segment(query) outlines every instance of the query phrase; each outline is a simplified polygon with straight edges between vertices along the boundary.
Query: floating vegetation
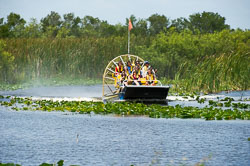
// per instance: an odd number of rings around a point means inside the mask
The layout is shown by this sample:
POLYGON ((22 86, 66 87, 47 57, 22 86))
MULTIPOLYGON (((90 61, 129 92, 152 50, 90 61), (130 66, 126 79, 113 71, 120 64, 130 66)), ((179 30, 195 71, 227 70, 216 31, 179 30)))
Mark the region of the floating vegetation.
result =
POLYGON ((58 162, 53 164, 43 163, 40 165, 38 166, 63 166, 64 164, 64 160, 62 160, 58 161, 58 162))
POLYGON ((22 165, 11 163, 0 163, 0 166, 20 166, 22 165))
MULTIPOLYGON (((63 166, 64 164, 64 160, 61 160, 56 163, 51 164, 47 163, 43 163, 38 166, 63 166)), ((4 164, 5 163, 0 163, 0 166, 20 166, 22 165, 12 163, 8 163, 4 164)), ((69 165, 72 166, 78 166, 76 165, 69 165)))
POLYGON ((225 98, 220 100, 220 101, 217 101, 209 100, 209 105, 216 107, 230 107, 244 109, 249 109, 250 107, 250 105, 249 104, 237 102, 238 103, 234 102, 231 102, 235 100, 232 98, 227 97, 225 98), (222 101, 225 103, 219 102, 221 101, 222 101))
POLYGON ((73 112, 81 114, 90 114, 92 113, 105 115, 109 114, 113 114, 121 116, 146 116, 152 118, 180 118, 184 119, 189 118, 201 118, 207 120, 236 120, 234 119, 250 120, 250 113, 249 108, 250 108, 249 104, 241 103, 232 103, 233 109, 227 109, 217 108, 221 105, 217 102, 209 100, 210 107, 206 107, 202 108, 187 106, 188 107, 183 107, 179 105, 173 106, 163 106, 154 104, 150 105, 146 105, 141 103, 123 102, 117 103, 109 103, 105 104, 101 102, 73 101, 67 101, 37 100, 33 100, 30 98, 11 97, 8 101, 2 101, 0 104, 3 106, 9 107, 13 110, 17 111, 22 110, 27 110, 54 111, 66 111, 73 112), (243 109, 237 109, 241 107, 243 109))

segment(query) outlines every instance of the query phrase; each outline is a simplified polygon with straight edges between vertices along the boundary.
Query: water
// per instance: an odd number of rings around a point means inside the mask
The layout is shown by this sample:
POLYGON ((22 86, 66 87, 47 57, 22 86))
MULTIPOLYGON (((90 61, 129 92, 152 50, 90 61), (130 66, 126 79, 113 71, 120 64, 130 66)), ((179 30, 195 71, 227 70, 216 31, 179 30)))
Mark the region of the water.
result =
POLYGON ((23 111, 19 112, 11 111, 1 107, 0 112, 0 129, 1 133, 0 142, 0 161, 5 163, 10 162, 18 163, 24 165, 38 165, 44 162, 48 162, 53 163, 61 159, 65 160, 65 165, 75 164, 84 165, 128 165, 132 164, 139 165, 148 165, 155 160, 161 165, 178 165, 182 163, 193 165, 201 160, 211 155, 211 159, 207 161, 207 165, 250 165, 250 142, 246 140, 250 135, 250 121, 212 121, 196 120, 166 119, 153 119, 141 117, 132 117, 128 118, 92 115, 93 116, 58 112, 23 111), (79 134, 78 143, 77 142, 77 134, 79 134))
POLYGON ((59 97, 74 98, 78 98, 89 97, 87 98, 96 97, 101 97, 102 93, 102 85, 94 85, 92 86, 55 86, 41 87, 37 87, 26 89, 20 89, 12 91, 0 91, 0 95, 10 95, 21 96, 25 97, 25 96, 44 97, 59 97))
MULTIPOLYGON (((63 100, 72 101, 72 100, 79 101, 103 101, 101 100, 102 94, 102 85, 95 85, 91 86, 58 86, 38 87, 26 89, 20 89, 12 91, 0 91, 0 95, 8 96, 7 95, 22 97, 30 97, 35 100, 43 99, 48 100, 55 100, 59 101, 63 100)), ((200 96, 200 98, 206 98, 207 100, 205 103, 200 104, 193 98, 188 97, 188 99, 182 97, 184 96, 168 96, 167 99, 169 100, 168 104, 172 106, 174 106, 178 104, 182 106, 204 107, 208 104, 208 100, 215 100, 219 100, 216 98, 222 99, 226 97, 230 97, 236 99, 234 100, 245 99, 249 99, 250 97, 250 90, 246 91, 233 91, 228 93, 224 92, 223 92, 216 94, 212 94, 200 96)), ((250 104, 250 101, 241 101, 239 102, 250 104)))
MULTIPOLYGON (((65 165, 75 164, 82 165, 148 165, 157 163, 152 165, 194 165, 202 160, 208 159, 205 165, 237 165, 241 166, 250 165, 250 141, 246 140, 250 137, 250 121, 232 120, 234 121, 207 121, 200 119, 196 120, 190 119, 154 119, 143 117, 122 117, 91 115, 83 115, 64 112, 19 111, 17 112, 5 107, 0 106, 0 162, 6 163, 11 162, 17 163, 26 166, 31 166, 38 165, 44 162, 54 163, 60 160, 65 160, 65 165)), ((84 88, 78 87, 67 87, 54 89, 54 87, 23 90, 8 92, 0 92, 0 94, 8 95, 46 97, 53 98, 72 98, 97 97, 101 95, 98 87, 88 86, 84 88)))
MULTIPOLYGON (((203 95, 200 96, 200 99, 203 98, 207 100, 203 103, 198 103, 195 99, 196 97, 193 98, 189 97, 185 98, 182 96, 168 96, 167 99, 169 100, 168 104, 172 106, 174 106, 178 104, 182 106, 183 107, 187 106, 198 107, 203 108, 201 107, 209 106, 209 102, 207 101, 212 100, 217 101, 223 99, 227 97, 234 98, 232 99, 236 100, 231 103, 236 103, 240 102, 243 103, 250 104, 250 101, 244 101, 244 99, 250 99, 250 90, 246 90, 248 91, 237 91, 225 92, 221 92, 217 94, 213 94, 203 95)), ((228 109, 228 107, 225 107, 221 109, 228 109)))

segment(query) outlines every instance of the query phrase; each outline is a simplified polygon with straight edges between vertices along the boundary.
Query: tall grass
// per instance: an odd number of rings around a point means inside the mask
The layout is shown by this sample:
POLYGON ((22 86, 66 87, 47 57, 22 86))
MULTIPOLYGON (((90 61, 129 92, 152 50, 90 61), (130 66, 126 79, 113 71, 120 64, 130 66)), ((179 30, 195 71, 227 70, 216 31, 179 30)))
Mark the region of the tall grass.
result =
POLYGON ((109 38, 90 38, 48 39, 6 39, 5 41, 7 46, 6 51, 10 53, 15 56, 15 69, 12 74, 16 79, 17 82, 39 78, 48 78, 58 76, 71 76, 72 78, 76 77, 97 78, 101 78, 104 69, 109 60, 118 55, 126 53, 126 39, 121 37, 111 37, 109 38))
MULTIPOLYGON (((144 37, 131 35, 131 53, 138 55, 145 59, 150 61, 152 66, 158 69, 158 77, 167 80, 176 80, 170 82, 181 82, 181 86, 187 90, 205 90, 210 92, 215 91, 233 89, 244 90, 250 88, 249 78, 250 72, 250 31, 239 31, 231 32, 226 30, 212 34, 193 34, 189 31, 184 31, 178 34, 175 30, 171 29, 166 32, 160 34, 155 37, 144 37)), ((104 69, 110 60, 119 55, 127 53, 127 37, 114 36, 110 37, 57 38, 15 39, 3 39, 6 44, 5 51, 11 54, 15 59, 11 61, 12 71, 7 73, 8 77, 0 75, 0 83, 21 83, 38 79, 50 79, 56 77, 66 78, 97 79, 101 79, 104 69)), ((3 70, 0 65, 1 72, 5 72, 3 70)))

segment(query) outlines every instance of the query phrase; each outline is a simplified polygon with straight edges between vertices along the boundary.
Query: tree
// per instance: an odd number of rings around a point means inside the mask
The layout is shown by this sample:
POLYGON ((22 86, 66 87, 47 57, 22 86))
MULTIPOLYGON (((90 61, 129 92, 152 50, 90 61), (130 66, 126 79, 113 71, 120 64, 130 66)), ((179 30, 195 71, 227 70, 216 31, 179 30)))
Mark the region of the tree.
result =
POLYGON ((83 19, 83 27, 93 29, 98 29, 100 26, 101 20, 100 22, 99 18, 95 18, 91 16, 85 16, 83 19))
MULTIPOLYGON (((128 27, 129 19, 130 19, 133 26, 133 31, 132 33, 136 35, 138 35, 147 36, 148 32, 148 25, 147 20, 143 19, 138 19, 133 15, 132 15, 128 18, 126 18, 126 28, 128 27)), ((127 29, 126 30, 127 32, 127 29)))
POLYGON ((115 30, 115 31, 116 34, 114 35, 121 36, 127 35, 128 29, 128 27, 123 25, 120 23, 118 24, 117 24, 113 26, 115 30))
POLYGON ((14 13, 10 13, 7 17, 7 23, 4 23, 4 19, 2 18, 0 18, 0 36, 1 38, 10 37, 23 37, 25 26, 26 21, 18 14, 14 13))
POLYGON ((4 23, 4 18, 0 18, 0 38, 4 38, 9 37, 9 30, 8 25, 4 23))
POLYGON ((132 25, 135 25, 137 21, 136 17, 133 15, 132 15, 128 18, 126 18, 126 25, 128 28, 129 20, 130 18, 132 25))
POLYGON ((101 20, 100 22, 99 18, 95 18, 91 16, 85 16, 82 21, 82 30, 84 34, 89 36, 98 35, 98 33, 100 30, 101 20))
POLYGON ((184 31, 182 30, 188 29, 188 20, 182 17, 172 20, 172 22, 171 27, 175 27, 176 31, 179 32, 184 31))
POLYGON ((161 31, 168 27, 170 23, 169 24, 169 19, 167 18, 163 15, 154 14, 150 16, 147 20, 148 20, 150 24, 149 29, 151 35, 159 34, 161 31))
POLYGON ((201 33, 212 33, 216 31, 221 31, 224 29, 230 29, 230 26, 226 24, 225 23, 226 18, 221 16, 217 13, 209 12, 205 12, 205 11, 202 13, 197 13, 189 16, 188 26, 190 30, 192 30, 194 33, 197 28, 201 33))
POLYGON ((134 33, 137 35, 147 36, 148 34, 148 25, 146 20, 144 19, 139 19, 135 24, 134 33))
POLYGON ((38 24, 36 19, 35 18, 31 18, 31 20, 27 26, 25 28, 25 37, 36 38, 41 37, 42 33, 41 35, 41 24, 38 24))
POLYGON ((48 32, 46 36, 51 37, 56 37, 57 33, 61 26, 62 22, 61 17, 57 12, 51 11, 51 13, 46 16, 47 17, 41 19, 41 23, 43 32, 48 32), (50 36, 47 35, 52 35, 50 36))
POLYGON ((7 24, 9 28, 11 31, 15 29, 17 26, 24 25, 26 22, 19 14, 11 13, 7 16, 7 24))
POLYGON ((63 15, 64 21, 62 23, 62 28, 63 28, 65 29, 60 31, 65 31, 67 29, 69 37, 70 36, 74 36, 79 37, 80 35, 80 28, 79 23, 80 25, 81 19, 79 17, 75 17, 73 13, 67 13, 69 14, 65 14, 63 15))
POLYGON ((116 27, 112 25, 111 25, 106 21, 101 21, 100 28, 100 35, 106 37, 114 35, 119 35, 117 32, 116 27))

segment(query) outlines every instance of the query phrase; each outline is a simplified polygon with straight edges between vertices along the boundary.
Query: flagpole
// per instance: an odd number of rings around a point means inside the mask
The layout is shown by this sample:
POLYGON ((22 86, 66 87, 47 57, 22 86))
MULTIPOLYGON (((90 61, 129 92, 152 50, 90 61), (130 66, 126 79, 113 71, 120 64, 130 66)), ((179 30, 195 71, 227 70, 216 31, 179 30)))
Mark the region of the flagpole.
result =
POLYGON ((130 52, 130 31, 128 27, 128 56, 130 52))
POLYGON ((130 32, 133 27, 130 19, 129 18, 128 29, 128 56, 130 52, 130 32))

